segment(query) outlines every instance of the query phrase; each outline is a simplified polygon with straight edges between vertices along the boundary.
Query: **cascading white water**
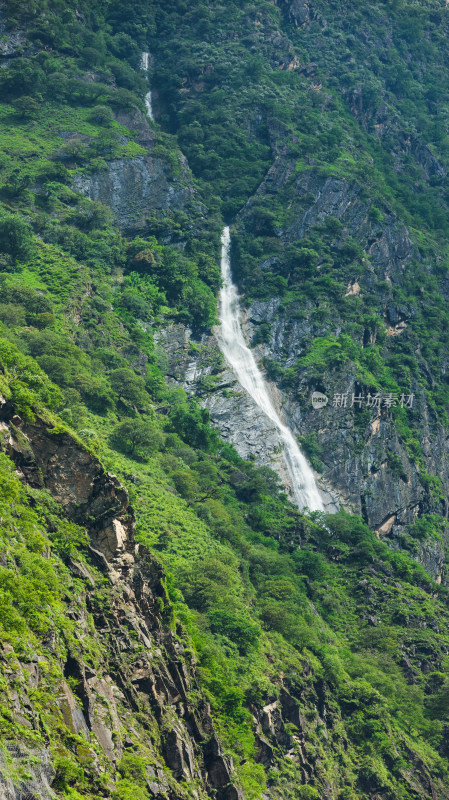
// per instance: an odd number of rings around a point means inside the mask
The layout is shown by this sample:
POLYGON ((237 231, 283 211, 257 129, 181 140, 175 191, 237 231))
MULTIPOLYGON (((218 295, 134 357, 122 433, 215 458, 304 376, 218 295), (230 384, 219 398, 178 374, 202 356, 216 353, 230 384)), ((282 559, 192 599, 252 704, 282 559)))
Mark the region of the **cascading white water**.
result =
MULTIPOLYGON (((154 116, 152 108, 152 94, 151 89, 145 94, 145 106, 150 120, 154 121, 154 116)), ((149 71, 149 53, 145 51, 142 55, 141 67, 143 71, 147 74, 149 71)))
POLYGON ((267 385, 251 351, 246 345, 241 327, 239 299, 237 290, 232 279, 230 256, 230 228, 225 226, 222 236, 221 273, 223 281, 223 287, 220 292, 220 329, 218 337, 220 348, 236 375, 241 385, 278 429, 280 440, 283 445, 283 454, 292 485, 294 500, 300 508, 306 507, 312 510, 325 510, 312 470, 300 450, 291 431, 282 422, 271 400, 267 385))
POLYGON ((152 108, 152 92, 150 89, 145 96, 145 105, 147 112, 148 116, 152 122, 153 120, 154 122, 154 116, 152 108))

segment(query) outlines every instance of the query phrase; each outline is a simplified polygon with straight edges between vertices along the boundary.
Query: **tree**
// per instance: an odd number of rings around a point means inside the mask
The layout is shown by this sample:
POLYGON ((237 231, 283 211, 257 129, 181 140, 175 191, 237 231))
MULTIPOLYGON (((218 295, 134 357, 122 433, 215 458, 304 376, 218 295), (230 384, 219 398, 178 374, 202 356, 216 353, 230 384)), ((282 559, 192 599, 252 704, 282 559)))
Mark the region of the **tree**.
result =
POLYGON ((60 151, 61 154, 61 158, 70 160, 75 163, 82 163, 86 158, 87 151, 85 146, 78 137, 72 137, 65 142, 60 151))
POLYGON ((249 618, 243 617, 239 612, 238 614, 231 611, 219 609, 215 609, 208 614, 211 630, 216 633, 226 636, 236 645, 241 655, 246 654, 249 648, 256 646, 261 633, 260 627, 249 618))
POLYGON ((217 434, 212 428, 209 423, 210 416, 208 410, 200 408, 192 398, 188 404, 179 406, 172 411, 170 418, 170 424, 171 430, 177 433, 188 445, 213 452, 217 449, 219 439, 217 434))
POLYGON ((149 399, 145 387, 145 382, 143 378, 137 375, 129 368, 120 368, 112 371, 110 375, 110 381, 113 388, 121 400, 126 402, 137 408, 142 409, 147 407, 149 399))
POLYGON ((101 229, 107 226, 111 221, 112 217, 112 213, 108 207, 99 201, 84 201, 73 215, 72 222, 84 231, 89 231, 101 229))
POLYGON ((141 419, 132 419, 118 424, 114 429, 110 437, 110 444, 117 450, 138 460, 144 460, 148 457, 163 445, 164 438, 162 433, 156 426, 141 419))
POLYGON ((17 113, 23 118, 32 118, 36 116, 38 112, 40 107, 40 103, 34 98, 26 95, 19 98, 12 103, 17 113))
POLYGON ((31 257, 34 247, 31 227, 21 215, 8 212, 4 212, 0 214, 0 251, 8 254, 12 257, 13 261, 20 260, 25 260, 31 257))
POLYGON ((113 121, 114 117, 111 109, 107 106, 102 105, 98 105, 93 108, 89 119, 97 124, 105 126, 109 126, 113 121))
POLYGON ((26 324, 25 309, 21 305, 10 303, 0 303, 0 320, 9 327, 21 327, 26 324))
POLYGON ((48 77, 47 94, 51 96, 54 100, 60 101, 64 101, 69 93, 70 89, 68 77, 64 73, 58 72, 53 72, 48 77))
POLYGON ((293 552, 293 559, 298 568, 299 573, 306 575, 313 580, 318 580, 323 578, 326 573, 326 565, 320 553, 317 553, 309 549, 303 549, 293 552))
POLYGON ((94 67, 100 63, 101 59, 101 55, 96 48, 92 47, 85 47, 82 51, 82 57, 84 62, 87 67, 94 67))
POLYGON ((195 279, 185 290, 183 300, 187 307, 188 315, 188 320, 195 331, 196 330, 211 326, 217 322, 217 312, 216 301, 211 289, 200 280, 195 279))

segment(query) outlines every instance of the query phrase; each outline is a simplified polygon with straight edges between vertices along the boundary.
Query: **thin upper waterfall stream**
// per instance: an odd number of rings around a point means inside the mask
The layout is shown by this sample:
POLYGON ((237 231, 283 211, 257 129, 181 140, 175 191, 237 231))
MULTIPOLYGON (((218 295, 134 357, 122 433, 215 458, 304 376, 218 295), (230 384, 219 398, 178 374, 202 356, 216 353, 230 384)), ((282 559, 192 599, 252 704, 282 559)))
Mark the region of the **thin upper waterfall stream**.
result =
POLYGON ((230 228, 225 226, 222 236, 221 271, 223 286, 220 292, 220 327, 218 338, 220 349, 237 377, 240 384, 253 399, 266 416, 272 421, 279 431, 279 439, 283 446, 283 456, 292 486, 294 500, 300 508, 307 507, 311 510, 324 510, 323 502, 312 470, 299 448, 292 432, 282 421, 272 401, 267 384, 257 364, 253 354, 246 344, 241 325, 241 316, 238 292, 232 278, 230 255, 230 228))
MULTIPOLYGON (((154 117, 152 105, 152 93, 151 89, 145 94, 145 105, 148 116, 150 120, 154 121, 154 117)), ((150 63, 150 55, 147 51, 142 54, 141 67, 146 74, 148 75, 150 63)))

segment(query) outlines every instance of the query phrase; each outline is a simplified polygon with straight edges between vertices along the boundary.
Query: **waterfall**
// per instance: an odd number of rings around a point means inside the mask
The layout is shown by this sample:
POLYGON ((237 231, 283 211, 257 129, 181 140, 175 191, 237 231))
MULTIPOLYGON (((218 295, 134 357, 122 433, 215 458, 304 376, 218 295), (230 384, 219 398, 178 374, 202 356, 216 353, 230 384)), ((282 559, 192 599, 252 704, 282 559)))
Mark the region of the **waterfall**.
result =
MULTIPOLYGON (((150 120, 154 121, 154 116, 152 108, 152 93, 151 89, 145 94, 145 105, 147 112, 148 116, 150 120)), ((142 54, 141 67, 144 72, 148 75, 149 69, 149 59, 150 55, 147 51, 142 54)))
POLYGON ((150 89, 145 96, 145 105, 147 112, 148 115, 151 121, 154 121, 154 117, 152 107, 152 93, 150 89))
POLYGON ((292 485, 294 500, 300 508, 307 507, 311 510, 325 510, 312 470, 301 452, 291 431, 281 420, 270 397, 268 387, 251 351, 245 343, 241 325, 241 317, 238 293, 232 279, 230 256, 230 228, 225 226, 222 236, 221 273, 223 281, 223 287, 220 292, 220 330, 218 336, 220 349, 236 375, 240 384, 254 400, 263 412, 275 425, 279 432, 279 438, 283 445, 283 457, 292 485))

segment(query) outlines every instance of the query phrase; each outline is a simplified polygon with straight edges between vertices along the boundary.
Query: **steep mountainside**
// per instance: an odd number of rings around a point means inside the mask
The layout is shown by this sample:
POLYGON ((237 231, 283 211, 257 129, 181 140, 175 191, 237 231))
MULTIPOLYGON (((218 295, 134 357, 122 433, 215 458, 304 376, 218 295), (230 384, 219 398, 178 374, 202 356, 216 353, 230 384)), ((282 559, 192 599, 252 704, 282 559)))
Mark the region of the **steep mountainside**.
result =
POLYGON ((448 198, 447 63, 449 11, 440 0, 345 3, 329 0, 234 1, 82 0, 75 9, 67 0, 7 0, 0 5, 0 798, 227 800, 448 800, 449 790, 448 406, 448 198), (276 431, 250 401, 221 357, 216 332, 221 230, 231 225, 233 268, 242 294, 245 333, 271 384, 273 397, 330 496, 342 506, 338 513, 300 513, 278 478, 279 449, 276 431), (313 408, 313 392, 327 395, 327 406, 313 408))
MULTIPOLYGON (((448 472, 446 438, 447 374, 447 202, 445 184, 448 153, 444 123, 446 102, 447 12, 437 4, 372 3, 367 6, 334 4, 262 3, 242 8, 216 8, 209 47, 190 43, 206 37, 213 10, 204 7, 163 15, 171 41, 159 40, 155 81, 161 101, 161 120, 175 130, 193 169, 213 192, 220 183, 225 213, 235 217, 234 265, 249 306, 249 335, 258 346, 269 376, 281 390, 285 413, 303 437, 303 446, 346 505, 363 515, 369 525, 395 538, 421 513, 437 512, 445 516, 448 472), (319 414, 311 406, 312 391, 324 391, 331 401, 319 414), (218 164, 213 177, 201 164, 202 149, 218 164), (176 74, 168 76, 163 66, 177 46, 176 74), (244 195, 239 154, 246 164, 248 201, 244 195), (367 397, 381 393, 381 406, 367 407, 367 397), (407 414, 399 407, 402 395, 413 404, 407 414), (392 393, 394 408, 384 398, 392 393), (214 126, 222 125, 220 140, 214 126)), ((239 437, 234 406, 210 398, 205 400, 224 433, 237 443, 239 437)), ((200 380, 206 374, 200 363, 195 391, 204 394, 200 380)), ((254 438, 261 432, 256 418, 254 438)))

